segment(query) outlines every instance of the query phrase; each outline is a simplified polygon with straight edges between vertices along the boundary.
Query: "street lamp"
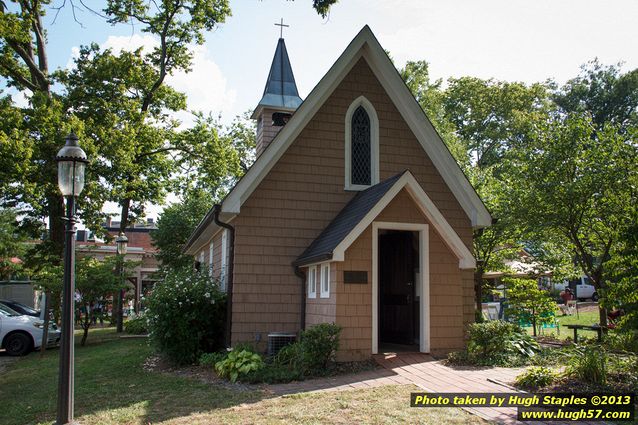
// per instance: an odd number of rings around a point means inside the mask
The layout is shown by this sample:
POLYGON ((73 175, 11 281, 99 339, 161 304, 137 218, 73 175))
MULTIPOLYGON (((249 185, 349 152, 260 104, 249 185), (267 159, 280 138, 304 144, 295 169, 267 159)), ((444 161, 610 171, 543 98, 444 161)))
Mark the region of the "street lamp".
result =
MULTIPOLYGON (((123 258, 126 254, 127 251, 128 239, 124 233, 120 232, 118 236, 115 240, 116 244, 116 251, 118 255, 118 270, 121 281, 123 284, 123 258)), ((123 298, 124 290, 120 289, 118 292, 117 307, 117 316, 116 331, 121 333, 123 330, 123 298)))
POLYGON ((73 420, 74 392, 74 315, 75 275, 74 277, 76 219, 75 214, 75 198, 82 192, 84 185, 84 175, 87 159, 85 152, 78 146, 78 139, 75 134, 71 133, 67 136, 65 146, 57 153, 56 160, 58 167, 58 185, 62 194, 66 199, 66 218, 64 262, 64 276, 62 300, 62 329, 60 353, 57 411, 57 425, 70 424, 73 420))

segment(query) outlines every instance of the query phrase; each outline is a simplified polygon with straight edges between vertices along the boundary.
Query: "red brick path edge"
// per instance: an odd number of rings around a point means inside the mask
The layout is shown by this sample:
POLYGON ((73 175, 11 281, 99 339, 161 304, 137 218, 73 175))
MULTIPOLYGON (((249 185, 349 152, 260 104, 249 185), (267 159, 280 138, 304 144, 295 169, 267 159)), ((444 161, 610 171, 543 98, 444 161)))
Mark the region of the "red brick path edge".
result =
MULTIPOLYGON (((426 354, 419 353, 377 354, 374 359, 384 368, 355 374, 268 386, 272 392, 279 395, 316 391, 337 391, 375 387, 387 385, 398 385, 413 384, 428 392, 464 392, 503 393, 514 392, 511 388, 487 380, 489 379, 510 384, 525 368, 506 368, 494 367, 486 368, 464 367, 450 367, 426 354)), ((516 408, 500 408, 482 407, 480 408, 462 408, 465 410, 484 419, 501 424, 521 424, 516 419, 516 408)), ((566 424, 575 422, 551 422, 546 425, 566 424)), ((545 422, 528 422, 532 425, 543 425, 545 422)), ((603 422, 596 422, 591 425, 601 425, 603 422)), ((578 422, 583 425, 589 422, 578 422)))

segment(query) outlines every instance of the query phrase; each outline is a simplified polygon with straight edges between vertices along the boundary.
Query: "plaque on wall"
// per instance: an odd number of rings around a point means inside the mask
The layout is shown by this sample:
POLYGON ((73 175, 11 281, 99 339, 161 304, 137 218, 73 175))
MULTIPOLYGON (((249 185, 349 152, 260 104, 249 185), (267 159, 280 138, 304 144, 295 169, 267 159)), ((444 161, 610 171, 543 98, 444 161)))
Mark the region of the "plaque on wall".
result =
POLYGON ((344 271, 344 284, 368 284, 368 271, 344 271))

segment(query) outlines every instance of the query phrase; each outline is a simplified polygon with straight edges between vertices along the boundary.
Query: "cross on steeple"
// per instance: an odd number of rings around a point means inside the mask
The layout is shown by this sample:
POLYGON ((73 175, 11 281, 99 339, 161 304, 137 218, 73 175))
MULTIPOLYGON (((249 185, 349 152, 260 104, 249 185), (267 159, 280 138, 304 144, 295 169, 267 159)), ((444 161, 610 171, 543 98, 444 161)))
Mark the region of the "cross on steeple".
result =
POLYGON ((283 27, 288 27, 291 25, 285 25, 283 22, 283 18, 281 18, 281 22, 280 23, 276 23, 273 25, 280 26, 280 38, 283 38, 283 27))

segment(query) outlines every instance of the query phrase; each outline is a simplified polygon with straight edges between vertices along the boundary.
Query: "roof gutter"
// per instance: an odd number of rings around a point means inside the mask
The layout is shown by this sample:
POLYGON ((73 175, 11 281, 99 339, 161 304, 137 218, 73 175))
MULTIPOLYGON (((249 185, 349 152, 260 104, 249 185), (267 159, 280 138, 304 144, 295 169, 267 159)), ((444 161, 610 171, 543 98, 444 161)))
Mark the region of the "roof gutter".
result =
POLYGON ((221 204, 215 204, 212 209, 213 215, 213 221, 219 226, 228 230, 229 232, 228 271, 226 275, 227 281, 226 313, 227 315, 226 319, 225 340, 227 348, 231 346, 232 326, 232 302, 233 292, 234 270, 234 251, 235 229, 232 225, 220 221, 219 216, 221 209, 221 204))
POLYGON ((213 207, 205 216, 197 226, 193 232, 184 246, 182 250, 183 253, 186 253, 191 246, 192 246, 203 231, 214 219, 215 215, 215 208, 220 204, 215 204, 213 207))
POLYGON ((302 272, 299 266, 293 266, 294 272, 296 276, 300 278, 301 282, 301 299, 300 307, 301 305, 300 322, 300 326, 301 332, 305 330, 306 303, 306 273, 302 272))

